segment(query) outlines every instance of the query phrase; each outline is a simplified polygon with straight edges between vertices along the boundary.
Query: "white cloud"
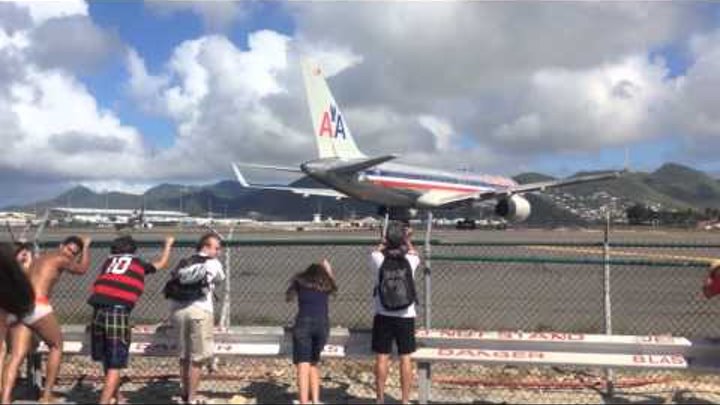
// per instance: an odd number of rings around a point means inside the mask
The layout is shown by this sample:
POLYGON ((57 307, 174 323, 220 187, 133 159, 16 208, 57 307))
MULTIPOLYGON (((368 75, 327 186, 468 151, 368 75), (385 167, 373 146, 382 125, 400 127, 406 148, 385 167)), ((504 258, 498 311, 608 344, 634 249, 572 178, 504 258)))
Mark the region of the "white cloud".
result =
MULTIPOLYGON (((315 152, 299 69, 300 54, 319 60, 360 147, 369 154, 400 153, 406 161, 444 167, 466 166, 512 174, 520 167, 532 167, 533 159, 562 151, 592 153, 608 147, 683 133, 691 140, 717 138, 720 128, 717 72, 720 67, 720 33, 707 33, 696 7, 672 3, 611 3, 359 2, 282 4, 295 18, 294 38, 266 30, 251 33, 242 48, 223 35, 206 35, 179 43, 158 70, 149 71, 142 56, 132 49, 126 52, 127 92, 144 112, 168 119, 177 130, 173 146, 150 156, 139 131, 122 123, 113 111, 104 110, 75 74, 98 61, 92 58, 118 45, 87 18, 87 3, 77 2, 41 11, 14 6, 0 17, 0 136, 9 152, 0 158, 0 167, 16 174, 18 170, 105 187, 120 183, 140 187, 157 179, 207 180, 230 176, 229 161, 293 164, 312 158, 315 152), (684 43, 697 31, 689 45, 691 66, 678 77, 668 79, 668 70, 661 59, 647 60, 650 50, 684 43), (66 25, 89 38, 76 44, 54 43, 61 35, 51 28, 66 25), (66 63, 68 59, 84 61, 76 65, 66 63)), ((151 9, 161 14, 190 11, 201 15, 210 32, 225 32, 253 6, 242 3, 149 3, 151 9)))
POLYGON ((14 138, 8 153, 4 154, 2 165, 18 169, 24 168, 31 172, 52 172, 55 176, 95 178, 113 177, 118 173, 131 177, 141 174, 143 153, 142 140, 136 130, 122 125, 113 113, 99 109, 95 100, 81 84, 71 77, 59 71, 45 71, 29 66, 25 78, 15 81, 11 86, 9 99, 5 100, 15 124, 2 133, 3 142, 14 138))
POLYGON ((447 120, 429 115, 423 115, 418 118, 420 124, 431 132, 435 139, 435 148, 439 151, 445 151, 451 149, 453 139, 454 131, 451 124, 447 120))
MULTIPOLYGON (((692 67, 685 78, 671 79, 662 59, 648 60, 648 53, 671 44, 681 46, 691 34, 707 30, 709 21, 701 6, 673 3, 600 3, 428 2, 424 3, 374 2, 366 3, 293 3, 288 6, 297 18, 299 47, 321 43, 331 49, 347 49, 363 61, 338 74, 331 84, 335 92, 341 94, 349 114, 360 109, 377 111, 376 116, 439 116, 464 138, 450 140, 461 149, 442 152, 438 138, 431 148, 423 137, 417 148, 425 154, 413 154, 417 162, 429 155, 440 164, 474 159, 473 154, 502 153, 508 169, 516 170, 512 162, 524 162, 560 151, 590 153, 610 147, 665 137, 691 130, 692 125, 715 131, 714 81, 705 79, 692 86, 696 72, 692 67), (677 101, 686 93, 677 88, 696 86, 694 99, 708 107, 685 112, 679 118, 677 101)), ((378 120, 352 120, 347 121, 361 137, 371 134, 369 142, 390 144, 373 130, 378 120)), ((408 141, 416 139, 416 128, 406 127, 402 130, 389 132, 408 141)), ((709 38, 695 40, 695 48, 702 48, 707 57, 709 48, 720 41, 709 38)), ((707 63, 707 78, 716 67, 697 58, 697 69, 707 63)), ((487 160, 487 170, 497 163, 487 160)))
POLYGON ((59 18, 78 15, 83 16, 88 16, 88 4, 83 0, 26 0, 14 3, 18 6, 27 9, 33 21, 36 25, 40 25, 51 19, 59 18))
POLYGON ((148 73, 141 59, 131 52, 129 59, 131 88, 136 96, 145 95, 144 102, 149 102, 173 121, 178 130, 178 136, 173 147, 160 152, 156 158, 158 175, 195 178, 205 178, 229 172, 229 163, 236 160, 280 161, 297 158, 299 148, 309 148, 311 139, 286 123, 287 118, 273 111, 271 105, 297 96, 288 96, 288 47, 290 38, 271 31, 261 31, 251 34, 248 40, 249 49, 245 51, 238 48, 224 36, 211 35, 184 42, 176 47, 162 72, 153 75, 148 73))
MULTIPOLYGON (((0 28, 0 114, 0 142, 5 146, 4 153, 0 156, 1 182, 6 183, 11 178, 45 184, 50 178, 60 183, 77 179, 100 179, 120 176, 130 178, 142 175, 145 155, 142 137, 136 129, 122 124, 116 114, 100 107, 94 96, 74 74, 75 69, 98 62, 98 57, 107 49, 101 39, 107 34, 92 24, 87 16, 87 5, 83 2, 24 2, 10 4, 16 12, 24 11, 31 15, 35 25, 15 25, 8 28, 4 19, 0 28), (64 40, 72 43, 56 43, 56 37, 63 37, 57 30, 58 26, 80 36, 75 38, 66 36, 64 40)), ((28 185, 23 189, 34 190, 34 186, 28 185)))
POLYGON ((677 89, 679 96, 674 106, 677 115, 677 119, 683 123, 682 127, 691 133, 699 136, 720 138, 720 80, 718 73, 720 69, 720 29, 707 34, 694 36, 690 43, 695 63, 687 70, 686 75, 678 80, 677 89))
POLYGON ((534 74, 519 98, 515 100, 514 106, 516 117, 498 126, 492 133, 493 141, 508 149, 522 151, 529 154, 556 151, 596 150, 601 147, 623 145, 639 140, 663 134, 656 121, 665 112, 667 103, 671 97, 671 90, 665 78, 667 72, 664 66, 651 63, 641 56, 635 56, 618 63, 585 70, 573 71, 562 69, 543 70, 534 74))
POLYGON ((223 32, 228 30, 232 24, 246 16, 246 8, 249 7, 249 2, 225 1, 153 1, 145 1, 145 5, 151 10, 161 15, 171 15, 178 12, 189 11, 199 16, 202 20, 207 31, 212 32, 223 32))
POLYGON ((86 16, 75 15, 69 17, 52 19, 32 30, 30 40, 32 45, 30 58, 40 66, 49 68, 58 67, 75 72, 84 73, 94 70, 113 56, 120 53, 122 46, 120 41, 115 34, 104 30, 96 25, 86 16))

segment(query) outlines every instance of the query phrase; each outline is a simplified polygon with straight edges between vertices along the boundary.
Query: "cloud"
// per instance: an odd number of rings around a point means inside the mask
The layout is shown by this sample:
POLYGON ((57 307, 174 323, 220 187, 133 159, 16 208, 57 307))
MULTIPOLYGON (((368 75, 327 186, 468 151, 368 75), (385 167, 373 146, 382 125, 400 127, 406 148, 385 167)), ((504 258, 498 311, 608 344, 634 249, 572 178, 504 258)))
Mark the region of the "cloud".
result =
POLYGON ((694 36, 691 40, 691 48, 693 55, 694 63, 687 71, 685 76, 678 79, 677 84, 677 91, 679 95, 674 107, 683 128, 687 129, 690 133, 705 137, 720 137, 720 95, 717 90, 720 86, 720 78, 717 73, 720 68, 720 29, 710 33, 694 36))
POLYGON ((708 55, 710 47, 719 42, 702 34, 713 24, 703 6, 666 3, 486 3, 480 2, 372 3, 293 3, 287 7, 297 17, 297 41, 310 46, 319 42, 328 48, 344 49, 361 59, 330 81, 337 98, 343 100, 349 125, 370 144, 389 144, 373 128, 373 121, 352 119, 353 110, 377 110, 376 116, 422 117, 423 129, 428 130, 428 115, 446 123, 463 136, 449 141, 460 148, 443 151, 440 137, 429 148, 423 137, 408 127, 391 135, 414 142, 422 153, 414 154, 415 161, 429 160, 448 165, 476 153, 481 156, 501 154, 506 162, 500 168, 490 159, 484 169, 516 171, 516 162, 527 163, 552 153, 591 153, 629 143, 644 142, 688 132, 698 133, 691 126, 704 126, 706 132, 715 130, 713 90, 718 85, 709 80, 714 67, 708 64, 706 78, 693 84, 704 61, 696 52, 686 76, 671 79, 664 60, 647 56, 670 44, 683 48, 692 34, 706 39, 695 39, 693 47, 708 55), (707 108, 680 108, 684 95, 690 94, 707 108), (696 86, 694 91, 679 90, 696 86))
POLYGON ((505 149, 520 153, 535 154, 556 151, 593 151, 603 147, 623 145, 643 139, 664 135, 662 127, 657 125, 657 119, 665 113, 667 103, 672 97, 670 85, 665 79, 667 71, 663 65, 654 64, 639 56, 633 56, 621 62, 584 70, 551 69, 536 72, 514 102, 515 117, 497 126, 491 133, 491 137, 485 139, 505 149))
POLYGON ((57 1, 35 0, 28 0, 19 2, 12 3, 20 8, 28 11, 35 25, 40 25, 52 19, 79 15, 82 16, 88 16, 88 4, 83 0, 67 0, 57 1))
POLYGON ((311 139, 286 123, 287 117, 275 113, 270 106, 282 104, 287 97, 288 46, 290 38, 271 31, 257 31, 248 37, 249 50, 241 50, 225 37, 212 35, 181 43, 174 50, 163 71, 156 74, 148 73, 138 55, 131 53, 129 57, 131 91, 136 97, 145 95, 144 102, 171 120, 177 128, 176 142, 171 148, 159 152, 155 159, 159 164, 155 170, 159 176, 183 176, 187 178, 206 178, 229 172, 229 162, 240 160, 286 161, 297 159, 299 148, 311 148, 311 139))
POLYGON ((69 133, 55 134, 50 135, 48 139, 48 144, 53 148, 59 152, 66 155, 83 154, 98 152, 108 152, 122 154, 126 142, 121 137, 103 137, 99 138, 92 134, 73 132, 69 133))
POLYGON ((242 47, 223 35, 253 7, 243 3, 146 3, 151 10, 164 15, 190 11, 202 17, 209 34, 181 41, 160 64, 146 65, 143 55, 128 47, 124 57, 129 78, 123 85, 142 113, 167 119, 176 131, 173 145, 149 154, 142 132, 122 122, 114 111, 103 109, 77 76, 124 48, 117 38, 87 18, 87 4, 80 2, 43 13, 28 7, 1 5, 0 29, 0 139, 8 150, 0 159, 4 173, 25 170, 28 179, 49 176, 61 182, 82 181, 102 187, 112 179, 134 189, 157 180, 204 181, 230 176, 230 161, 294 164, 316 157, 299 65, 301 55, 317 59, 360 147, 370 155, 400 153, 404 161, 439 167, 473 166, 479 170, 515 174, 519 167, 533 168, 533 161, 565 153, 594 153, 605 148, 683 134, 688 149, 700 150, 720 133, 720 102, 717 98, 720 34, 708 31, 703 12, 698 6, 673 3, 489 3, 477 2, 293 3, 281 5, 294 17, 292 36, 266 30, 251 32, 242 47), (688 67, 671 77, 666 60, 647 56, 669 44, 688 48, 688 67), (65 29, 80 39, 75 43, 58 43, 65 29))
POLYGON ((440 99, 465 95, 469 92, 502 88, 540 69, 557 66, 569 69, 585 69, 663 44, 686 33, 696 20, 692 7, 668 4, 624 3, 559 3, 437 2, 415 3, 390 2, 386 3, 294 3, 292 9, 297 17, 298 35, 308 42, 330 42, 347 47, 365 59, 366 63, 350 75, 343 84, 357 90, 364 86, 367 90, 354 92, 360 101, 368 102, 368 97, 411 105, 416 97, 440 99))
POLYGON ((112 56, 119 55, 123 45, 117 36, 95 25, 90 19, 85 16, 76 15, 71 17, 57 18, 48 21, 31 32, 30 39, 32 46, 29 56, 35 63, 44 68, 61 67, 73 72, 84 73, 97 68, 112 56))
POLYGON ((249 6, 242 2, 220 1, 145 1, 146 7, 160 15, 168 16, 180 12, 189 11, 199 16, 203 22, 206 31, 213 33, 218 33, 225 32, 230 28, 232 24, 241 19, 247 15, 246 8, 249 6))
POLYGON ((14 4, 6 2, 0 2, 0 27, 9 32, 12 33, 18 30, 26 29, 32 25, 33 21, 28 9, 19 7, 14 4))
POLYGON ((106 37, 105 33, 89 21, 86 4, 82 2, 24 2, 11 4, 14 15, 29 18, 31 22, 12 23, 3 18, 0 33, 0 141, 4 146, 4 152, 0 158, 0 166, 4 181, 14 178, 44 184, 48 178, 61 183, 78 179, 93 179, 113 177, 120 173, 129 177, 142 175, 145 155, 142 136, 133 128, 123 125, 113 112, 100 108, 96 99, 75 75, 76 71, 97 62, 106 48, 106 43, 96 39, 106 37))
POLYGON ((447 120, 428 115, 419 116, 419 123, 433 134, 435 141, 435 149, 439 151, 444 151, 450 149, 452 145, 454 132, 455 132, 451 125, 447 120))
POLYGON ((13 125, 5 128, 0 135, 0 141, 10 144, 0 164, 4 168, 25 168, 28 172, 52 174, 69 178, 94 178, 113 177, 120 173, 129 177, 141 175, 144 154, 141 135, 134 129, 123 125, 112 112, 100 109, 94 97, 88 93, 87 89, 74 78, 60 71, 46 71, 28 65, 24 77, 18 78, 11 85, 9 98, 2 100, 7 110, 13 112, 9 117, 13 125))

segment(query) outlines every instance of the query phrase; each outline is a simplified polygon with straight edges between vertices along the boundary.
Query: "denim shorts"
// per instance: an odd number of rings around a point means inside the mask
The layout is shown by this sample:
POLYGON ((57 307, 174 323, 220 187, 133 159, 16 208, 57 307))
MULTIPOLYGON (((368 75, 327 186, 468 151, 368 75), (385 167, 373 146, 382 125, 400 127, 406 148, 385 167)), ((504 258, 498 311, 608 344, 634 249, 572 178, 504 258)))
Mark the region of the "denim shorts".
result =
POLYGON ((305 362, 315 364, 320 361, 320 355, 327 341, 329 333, 329 323, 326 318, 306 317, 301 317, 296 319, 293 329, 293 363, 296 364, 305 362))

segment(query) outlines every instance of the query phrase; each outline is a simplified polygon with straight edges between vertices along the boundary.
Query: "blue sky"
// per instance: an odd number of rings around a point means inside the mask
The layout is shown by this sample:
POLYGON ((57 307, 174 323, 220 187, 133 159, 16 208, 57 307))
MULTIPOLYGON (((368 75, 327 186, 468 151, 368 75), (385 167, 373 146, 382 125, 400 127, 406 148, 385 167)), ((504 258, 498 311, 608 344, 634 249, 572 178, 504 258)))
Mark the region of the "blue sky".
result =
POLYGON ((510 175, 526 170, 564 176, 579 171, 621 167, 628 147, 633 168, 650 172, 669 160, 720 174, 720 164, 710 151, 720 147, 720 101, 713 90, 720 84, 716 74, 720 61, 720 2, 658 3, 579 3, 369 2, 148 2, 132 1, 90 2, 70 0, 51 4, 39 2, 5 3, 0 18, 0 73, 0 121, 10 123, 2 135, 11 149, 0 161, 4 173, 0 185, 18 191, 17 195, 0 195, 0 204, 48 196, 78 183, 94 188, 139 191, 161 182, 208 183, 232 177, 228 162, 240 160, 274 164, 295 164, 314 157, 315 149, 297 64, 301 55, 316 58, 330 75, 329 82, 361 148, 370 154, 398 152, 406 162, 446 168, 472 167, 480 171, 510 175))

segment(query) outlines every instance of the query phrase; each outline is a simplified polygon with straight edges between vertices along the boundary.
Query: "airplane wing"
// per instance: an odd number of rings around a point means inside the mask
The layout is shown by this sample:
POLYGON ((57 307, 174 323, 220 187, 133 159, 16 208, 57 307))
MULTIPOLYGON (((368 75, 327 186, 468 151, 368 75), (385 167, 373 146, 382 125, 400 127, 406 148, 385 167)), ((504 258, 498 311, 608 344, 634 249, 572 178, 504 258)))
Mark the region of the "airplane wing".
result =
POLYGON ((333 189, 325 188, 306 188, 285 186, 273 185, 267 185, 249 184, 235 163, 233 163, 232 166, 238 181, 242 187, 252 189, 285 191, 300 195, 304 197, 313 196, 328 197, 338 199, 347 198, 348 196, 333 189))
POLYGON ((555 188, 584 183, 613 179, 618 178, 627 172, 624 170, 584 176, 579 176, 571 178, 541 182, 531 183, 508 187, 509 188, 481 194, 481 200, 506 197, 511 195, 539 191, 543 191, 550 188, 555 188))
POLYGON ((295 173, 304 173, 299 168, 282 166, 267 165, 248 163, 232 163, 235 165, 241 167, 246 167, 255 169, 259 169, 279 171, 295 173))
POLYGON ((391 160, 396 159, 398 155, 393 154, 372 158, 368 158, 339 161, 329 166, 328 170, 338 173, 353 173, 361 171, 381 164, 391 160))
POLYGON ((470 202, 505 198, 515 194, 519 194, 538 191, 543 191, 550 188, 554 188, 577 184, 618 178, 623 175, 627 171, 620 171, 584 176, 580 176, 566 179, 524 184, 491 191, 478 193, 474 192, 470 193, 465 192, 461 193, 456 192, 436 191, 430 191, 425 193, 418 198, 418 202, 431 206, 448 208, 470 202))

